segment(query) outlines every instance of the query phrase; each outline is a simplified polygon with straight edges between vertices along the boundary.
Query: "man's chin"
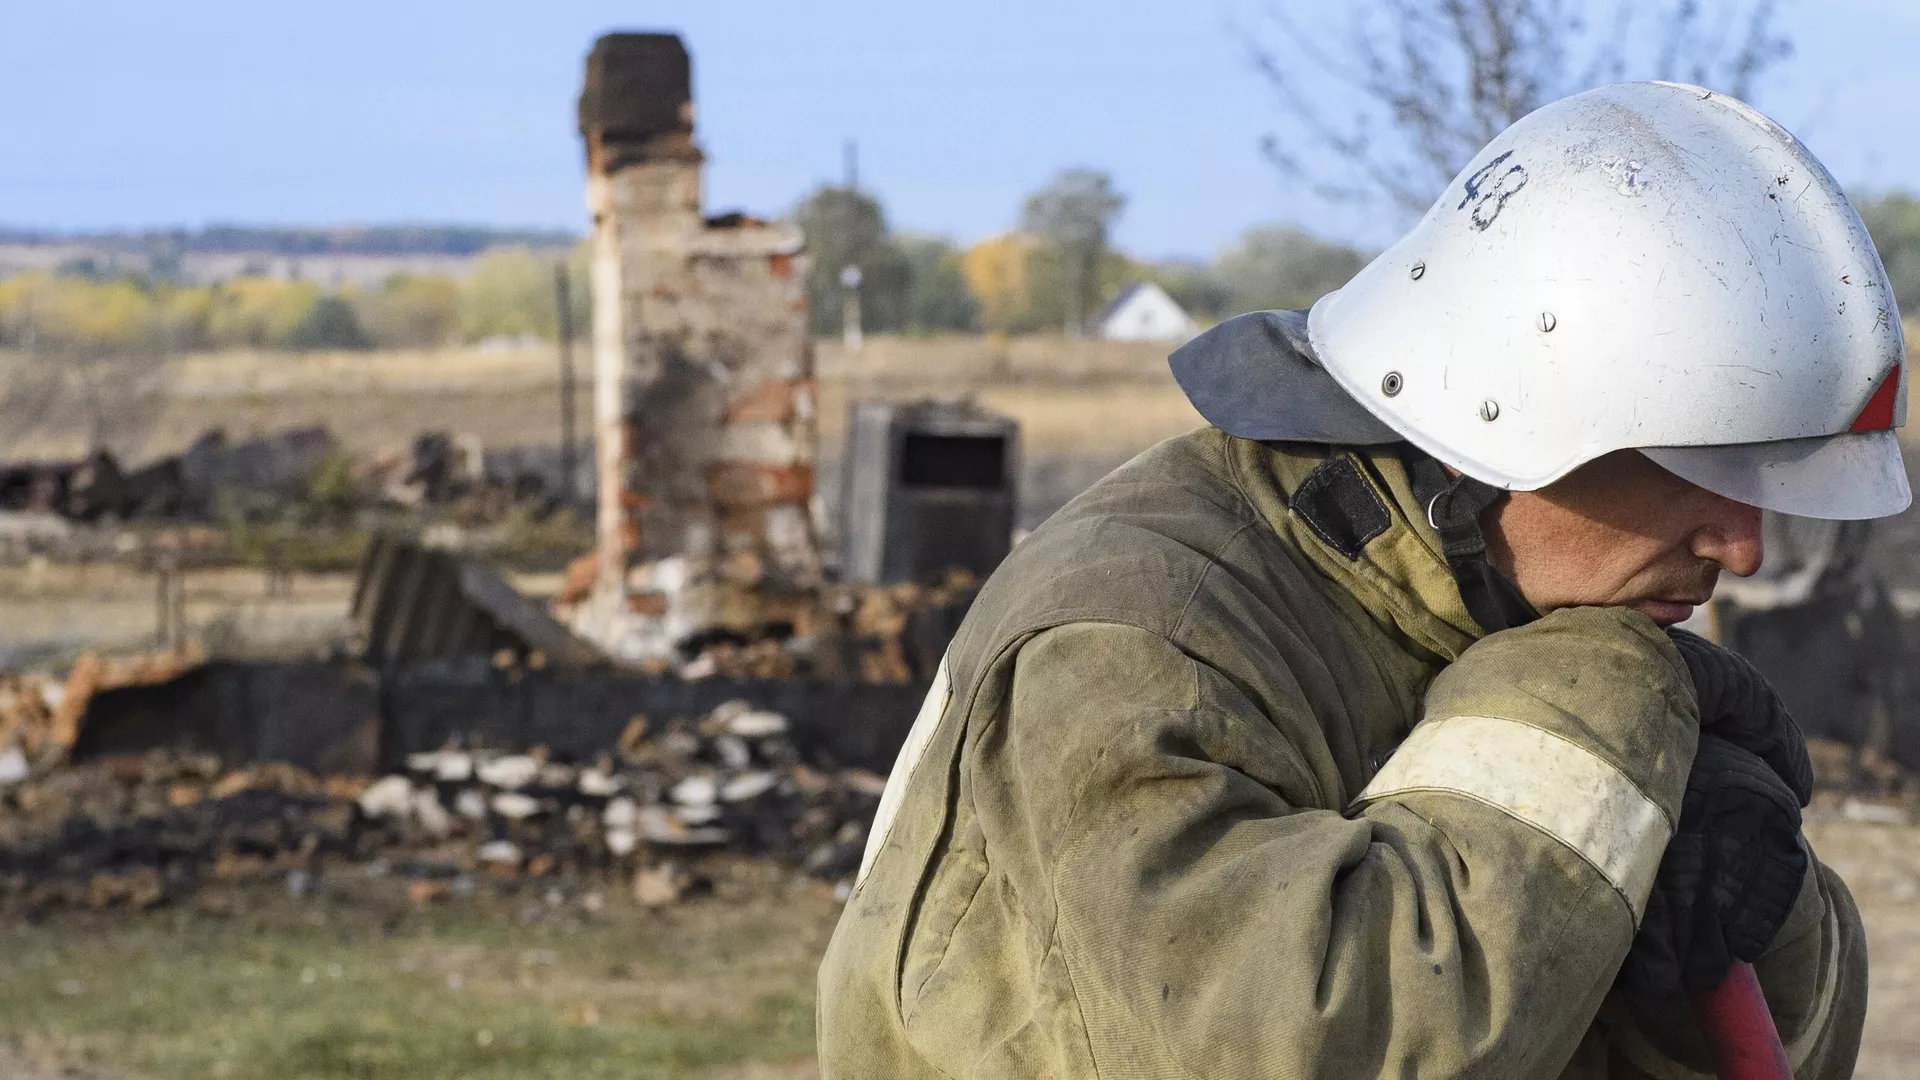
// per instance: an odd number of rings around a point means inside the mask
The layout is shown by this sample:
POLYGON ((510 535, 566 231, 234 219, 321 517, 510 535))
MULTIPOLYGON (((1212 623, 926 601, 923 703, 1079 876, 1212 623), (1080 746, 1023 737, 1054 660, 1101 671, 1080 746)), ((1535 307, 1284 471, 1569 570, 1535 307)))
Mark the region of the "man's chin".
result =
POLYGON ((1660 600, 1641 600, 1630 605, 1633 609, 1645 614, 1662 627, 1669 627, 1685 621, 1693 615, 1696 605, 1682 601, 1660 600))

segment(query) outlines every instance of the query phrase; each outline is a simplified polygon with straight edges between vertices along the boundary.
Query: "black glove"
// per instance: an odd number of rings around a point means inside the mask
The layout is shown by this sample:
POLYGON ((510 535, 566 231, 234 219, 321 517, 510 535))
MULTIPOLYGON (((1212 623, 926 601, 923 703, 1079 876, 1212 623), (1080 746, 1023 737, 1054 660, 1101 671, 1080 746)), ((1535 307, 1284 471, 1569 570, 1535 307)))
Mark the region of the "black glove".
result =
POLYGON ((1804 737, 1770 684, 1750 661, 1731 651, 1684 630, 1669 629, 1668 633, 1689 670, 1695 688, 1703 733, 1715 734, 1763 759, 1790 786, 1800 807, 1808 806, 1813 789, 1813 775, 1804 737))
POLYGON ((1733 960, 1752 961, 1762 955, 1793 907, 1810 861, 1800 842, 1800 797, 1765 760, 1729 740, 1709 732, 1702 736, 1684 797, 1677 830, 1665 853, 1641 925, 1618 978, 1622 989, 1638 998, 1663 1000, 1718 987, 1733 960))

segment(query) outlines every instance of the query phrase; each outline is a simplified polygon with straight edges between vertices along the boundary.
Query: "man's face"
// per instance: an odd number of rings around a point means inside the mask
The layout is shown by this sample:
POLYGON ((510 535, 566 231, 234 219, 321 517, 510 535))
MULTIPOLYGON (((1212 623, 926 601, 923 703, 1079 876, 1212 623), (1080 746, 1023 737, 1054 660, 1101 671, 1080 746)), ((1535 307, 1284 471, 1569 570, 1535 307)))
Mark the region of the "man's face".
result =
POLYGON ((1747 577, 1761 567, 1761 511, 1700 488, 1664 470, 1636 451, 1627 450, 1603 456, 1539 491, 1513 493, 1488 511, 1485 522, 1490 562, 1513 581, 1539 612, 1574 606, 1627 606, 1642 612, 1664 626, 1682 621, 1711 596, 1720 570, 1747 577))

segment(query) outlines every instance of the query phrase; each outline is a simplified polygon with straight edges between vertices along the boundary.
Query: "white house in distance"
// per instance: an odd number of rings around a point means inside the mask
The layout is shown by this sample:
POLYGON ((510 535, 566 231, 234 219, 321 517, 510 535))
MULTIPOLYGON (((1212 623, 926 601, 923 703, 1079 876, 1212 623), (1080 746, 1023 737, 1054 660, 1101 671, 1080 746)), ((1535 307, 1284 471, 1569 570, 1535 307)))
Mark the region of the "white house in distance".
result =
POLYGON ((1096 326, 1097 336, 1104 340, 1135 341, 1184 342, 1198 332, 1198 324, 1159 285, 1149 282, 1135 282, 1122 290, 1101 315, 1096 326))

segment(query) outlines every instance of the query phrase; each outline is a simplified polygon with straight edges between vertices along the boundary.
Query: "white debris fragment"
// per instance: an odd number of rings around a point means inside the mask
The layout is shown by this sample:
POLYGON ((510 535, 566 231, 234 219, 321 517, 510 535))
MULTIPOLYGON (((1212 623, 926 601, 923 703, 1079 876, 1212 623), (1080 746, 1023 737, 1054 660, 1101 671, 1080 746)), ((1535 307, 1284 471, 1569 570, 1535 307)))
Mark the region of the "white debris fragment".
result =
POLYGON ((503 817, 516 821, 527 819, 540 811, 540 801, 532 797, 518 792, 500 792, 491 799, 491 808, 503 817))
POLYGON ((455 811, 462 817, 476 821, 484 821, 488 815, 488 806, 486 797, 483 792, 472 788, 460 790, 455 797, 455 811))
POLYGON ((368 817, 379 819, 405 817, 411 808, 412 788, 410 781, 404 776, 391 775, 382 778, 367 787, 358 798, 359 809, 368 817))
POLYGON ((1850 796, 1842 803, 1841 816, 1847 820, 1880 825, 1905 825, 1909 823, 1909 816, 1905 810, 1896 806, 1888 806, 1865 802, 1850 796))
POLYGON ((602 822, 609 828, 630 829, 638 819, 639 808, 633 799, 622 797, 618 797, 611 800, 602 813, 602 822))
POLYGON ((731 717, 726 722, 726 731, 735 736, 749 739, 764 738, 785 734, 789 729, 789 722, 783 715, 771 711, 753 710, 731 717))
POLYGON ((720 808, 716 805, 686 806, 674 808, 674 816, 683 823, 694 826, 705 825, 717 820, 721 813, 720 808))
POLYGON ((458 783, 469 781, 473 774, 473 760, 470 754, 458 751, 442 751, 435 764, 435 778, 441 782, 458 783))
POLYGON ((721 787, 719 794, 721 800, 728 803, 737 803, 752 800, 773 789, 778 784, 778 775, 770 771, 753 771, 736 776, 721 787))
POLYGON ((480 781, 507 791, 516 791, 527 786, 540 774, 541 764, 529 755, 508 755, 480 762, 475 771, 480 781))
POLYGON ((886 778, 870 771, 850 768, 841 771, 840 778, 851 789, 860 794, 879 799, 884 793, 886 786, 886 778))
POLYGON ((10 746, 0 753, 0 785, 7 785, 21 782, 29 777, 31 770, 25 754, 16 746, 10 746))
POLYGON ((479 845, 475 853, 478 860, 489 864, 517 866, 523 860, 523 854, 519 846, 507 840, 496 840, 479 845))
POLYGON ((695 774, 684 779, 673 787, 670 794, 673 801, 685 807, 710 807, 716 802, 718 795, 718 787, 713 778, 705 774, 695 774))
POLYGON ((411 810, 413 819, 425 833, 438 838, 445 838, 452 830, 452 818, 441 804, 433 790, 424 789, 413 792, 411 810))
POLYGON ((605 834, 605 840, 608 850, 617 857, 623 857, 632 853, 637 846, 638 838, 630 828, 609 827, 605 834))
POLYGON ((649 843, 665 845, 694 845, 723 844, 729 840, 731 835, 725 828, 689 828, 686 823, 662 806, 640 807, 637 815, 635 833, 649 843))
POLYGON ((579 775, 576 788, 584 796, 592 798, 605 798, 614 796, 620 791, 621 785, 617 778, 610 774, 597 768, 582 770, 579 775))
POLYGON ((658 743, 662 751, 671 757, 684 758, 695 756, 701 750, 702 745, 698 737, 688 732, 676 730, 670 730, 659 737, 658 743))
POLYGON ((713 740, 714 748, 728 767, 734 769, 745 769, 751 762, 752 758, 751 751, 746 742, 738 736, 730 735, 720 735, 713 740))

